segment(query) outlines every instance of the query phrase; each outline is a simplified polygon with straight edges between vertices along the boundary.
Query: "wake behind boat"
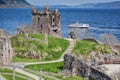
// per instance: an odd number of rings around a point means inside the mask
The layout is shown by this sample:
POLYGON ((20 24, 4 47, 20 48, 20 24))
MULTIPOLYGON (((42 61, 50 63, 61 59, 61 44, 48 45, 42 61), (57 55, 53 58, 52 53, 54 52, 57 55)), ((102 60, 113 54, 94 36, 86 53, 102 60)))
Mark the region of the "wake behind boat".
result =
POLYGON ((89 24, 86 24, 77 22, 69 25, 68 24, 69 28, 89 28, 90 27, 89 24))

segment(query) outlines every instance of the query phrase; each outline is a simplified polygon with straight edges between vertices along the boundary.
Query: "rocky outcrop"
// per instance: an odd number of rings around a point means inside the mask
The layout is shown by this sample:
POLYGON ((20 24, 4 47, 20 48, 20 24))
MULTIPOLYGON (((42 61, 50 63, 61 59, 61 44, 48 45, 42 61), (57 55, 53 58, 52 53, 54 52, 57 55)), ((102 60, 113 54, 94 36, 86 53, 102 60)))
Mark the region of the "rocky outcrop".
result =
POLYGON ((66 73, 70 73, 71 75, 80 76, 86 78, 88 80, 114 80, 112 79, 102 71, 98 70, 94 65, 94 67, 90 65, 90 61, 89 63, 90 60, 87 61, 83 60, 76 56, 72 54, 66 54, 64 57, 64 65, 63 72, 66 73))
POLYGON ((88 77, 89 80, 115 80, 113 79, 112 79, 107 75, 100 71, 92 67, 90 68, 91 72, 90 75, 88 77))
POLYGON ((17 8, 26 7, 30 7, 31 5, 25 0, 0 0, 0 8, 17 8))
POLYGON ((66 72, 70 72, 72 74, 70 75, 75 75, 84 77, 88 76, 90 69, 89 70, 89 65, 84 63, 82 60, 82 59, 79 58, 79 59, 74 55, 70 54, 72 55, 66 54, 64 57, 64 69, 62 69, 66 72))

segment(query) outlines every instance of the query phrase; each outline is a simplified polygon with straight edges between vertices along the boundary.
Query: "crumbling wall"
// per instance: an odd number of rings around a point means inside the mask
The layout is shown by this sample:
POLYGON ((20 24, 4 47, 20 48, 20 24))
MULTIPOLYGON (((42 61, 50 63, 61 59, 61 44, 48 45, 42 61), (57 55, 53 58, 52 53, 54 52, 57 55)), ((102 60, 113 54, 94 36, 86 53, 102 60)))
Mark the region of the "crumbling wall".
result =
POLYGON ((4 30, 0 30, 0 65, 4 65, 8 64, 14 55, 13 50, 12 48, 10 39, 8 35, 4 30))

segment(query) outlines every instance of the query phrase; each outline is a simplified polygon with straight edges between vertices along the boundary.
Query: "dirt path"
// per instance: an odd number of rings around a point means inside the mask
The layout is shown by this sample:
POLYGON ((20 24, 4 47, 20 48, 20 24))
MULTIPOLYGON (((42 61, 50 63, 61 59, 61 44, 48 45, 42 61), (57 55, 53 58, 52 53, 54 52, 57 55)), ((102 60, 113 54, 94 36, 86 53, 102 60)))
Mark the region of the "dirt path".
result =
MULTIPOLYGON (((27 76, 35 80, 40 80, 40 77, 35 75, 36 74, 33 74, 23 70, 22 68, 17 68, 16 66, 15 71, 16 72, 17 72, 27 76)), ((8 66, 5 68, 8 68, 12 70, 13 70, 13 66, 8 66)), ((43 79, 42 78, 42 80, 43 80, 43 79)))
POLYGON ((15 71, 25 75, 32 78, 36 80, 40 80, 40 78, 39 77, 35 75, 30 73, 18 68, 17 67, 15 71))
POLYGON ((75 45, 75 40, 71 39, 65 39, 69 41, 69 46, 68 47, 60 58, 61 59, 63 59, 65 54, 67 53, 71 53, 75 45))
POLYGON ((64 59, 60 59, 58 60, 49 61, 41 62, 36 62, 24 63, 24 65, 29 65, 40 64, 44 64, 51 63, 62 62, 63 60, 64 59))

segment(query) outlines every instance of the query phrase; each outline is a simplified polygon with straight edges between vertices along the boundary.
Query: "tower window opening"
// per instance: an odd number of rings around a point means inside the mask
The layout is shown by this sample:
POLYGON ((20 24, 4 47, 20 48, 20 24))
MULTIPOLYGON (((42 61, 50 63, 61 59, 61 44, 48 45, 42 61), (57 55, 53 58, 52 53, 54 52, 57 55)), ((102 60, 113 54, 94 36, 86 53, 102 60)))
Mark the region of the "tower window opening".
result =
POLYGON ((55 19, 53 19, 53 22, 55 22, 55 19))

